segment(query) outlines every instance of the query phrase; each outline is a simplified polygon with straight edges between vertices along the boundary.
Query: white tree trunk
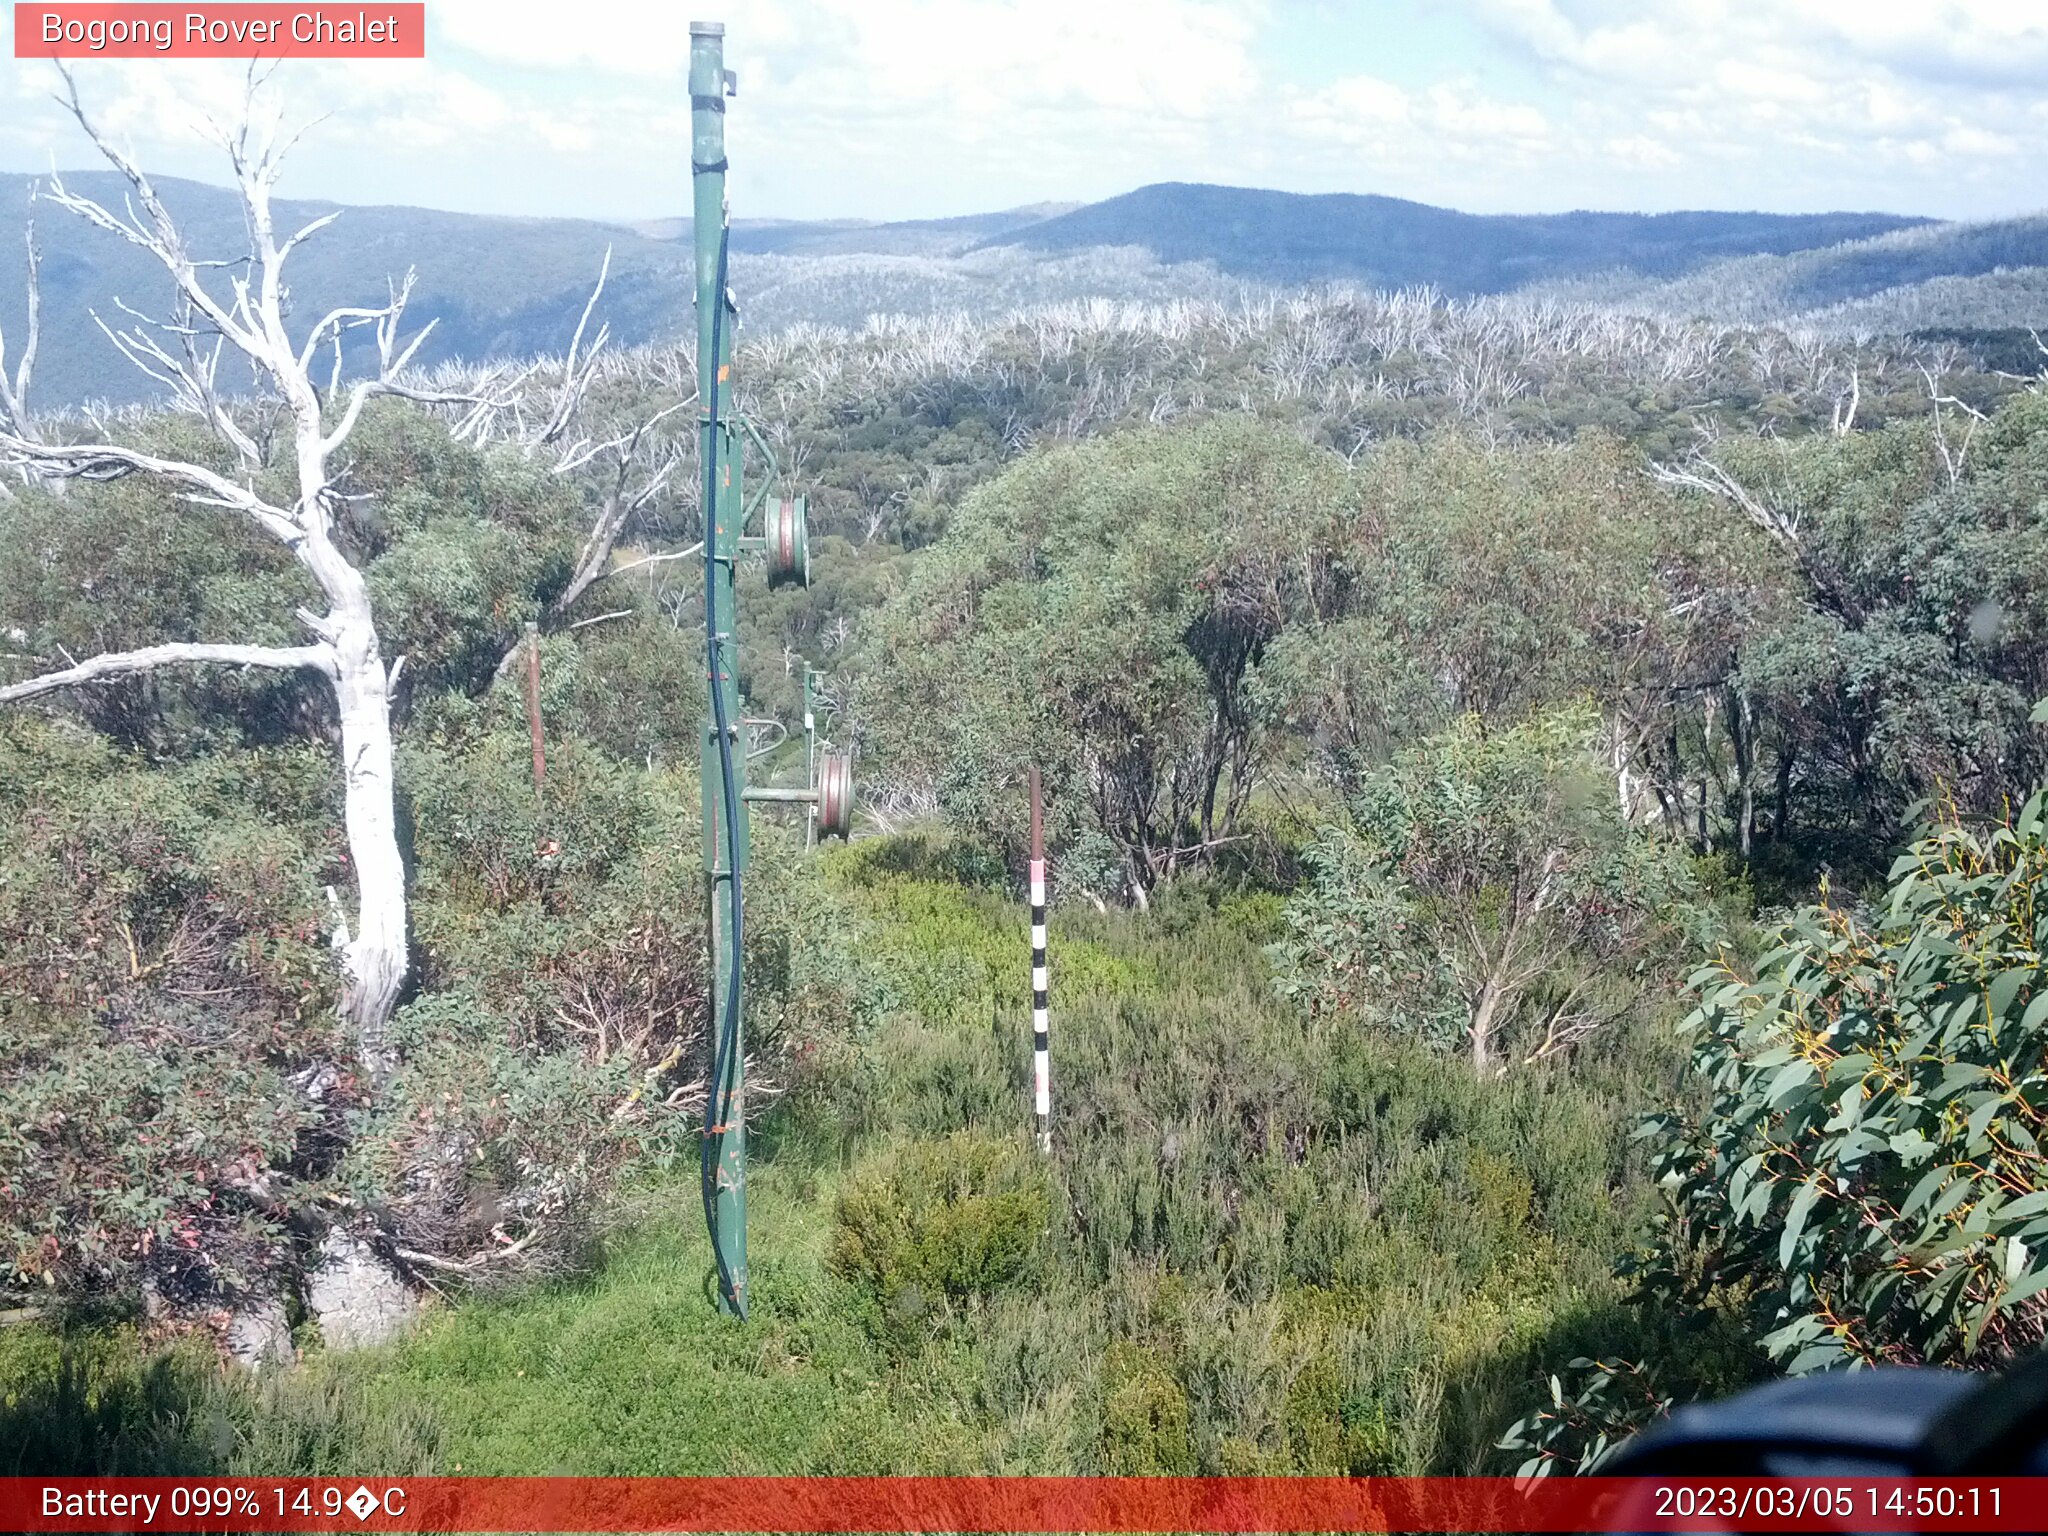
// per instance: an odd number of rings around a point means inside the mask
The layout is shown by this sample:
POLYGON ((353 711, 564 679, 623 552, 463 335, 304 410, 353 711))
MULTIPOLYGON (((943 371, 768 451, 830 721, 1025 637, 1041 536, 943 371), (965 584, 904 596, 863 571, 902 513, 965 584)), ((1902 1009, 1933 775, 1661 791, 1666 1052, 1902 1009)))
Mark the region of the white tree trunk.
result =
MULTIPOLYGON (((341 737, 345 826, 358 897, 357 922, 343 953, 345 975, 342 1014, 356 1035, 359 1060, 373 1088, 381 1086, 397 1062, 387 1032, 409 969, 406 877, 397 839, 394 759, 390 720, 391 673, 386 666, 364 576, 332 542, 327 507, 330 483, 325 459, 334 441, 323 434, 320 402, 303 376, 287 375, 279 381, 294 415, 303 538, 297 553, 328 599, 327 614, 300 616, 328 641, 335 654, 335 692, 341 737)), ((278 313, 273 295, 266 295, 270 317, 278 313)))
POLYGON ((349 852, 358 890, 357 924, 344 952, 345 984, 342 1011, 356 1034, 360 1061, 372 1084, 380 1084, 396 1063, 386 1032, 408 972, 407 893, 395 819, 395 776, 389 710, 389 676, 382 661, 377 635, 364 602, 360 621, 339 626, 333 641, 338 660, 335 693, 339 715, 345 783, 344 816, 349 852))

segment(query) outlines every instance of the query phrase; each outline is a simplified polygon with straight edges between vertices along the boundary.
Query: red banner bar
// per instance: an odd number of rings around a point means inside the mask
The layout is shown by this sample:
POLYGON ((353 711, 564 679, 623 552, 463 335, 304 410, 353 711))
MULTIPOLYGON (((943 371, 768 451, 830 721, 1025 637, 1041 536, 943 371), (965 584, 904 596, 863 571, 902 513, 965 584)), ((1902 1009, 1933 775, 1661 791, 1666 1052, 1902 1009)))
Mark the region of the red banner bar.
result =
POLYGON ((14 49, 16 58, 425 58, 425 6, 422 0, 371 0, 350 4, 204 3, 189 5, 150 3, 22 3, 14 5, 14 49))
POLYGON ((979 1477, 581 1479, 580 1478, 320 1478, 0 1479, 0 1528, 16 1531, 711 1532, 1353 1532, 1444 1531, 1556 1532, 2031 1531, 2048 1530, 2048 1479, 1556 1479, 1104 1478, 979 1477))

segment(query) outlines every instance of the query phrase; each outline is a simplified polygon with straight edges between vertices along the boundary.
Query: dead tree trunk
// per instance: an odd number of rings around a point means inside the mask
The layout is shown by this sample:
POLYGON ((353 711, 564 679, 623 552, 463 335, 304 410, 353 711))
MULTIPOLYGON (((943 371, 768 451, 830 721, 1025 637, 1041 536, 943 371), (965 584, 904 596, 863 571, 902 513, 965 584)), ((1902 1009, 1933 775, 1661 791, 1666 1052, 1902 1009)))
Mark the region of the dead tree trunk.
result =
POLYGON ((1754 709, 1746 692, 1738 685, 1730 684, 1727 710, 1730 742, 1736 769, 1736 832, 1739 855, 1746 861, 1753 856, 1755 836, 1755 766, 1754 709))
POLYGON ((68 105, 83 129, 132 189, 125 217, 54 182, 50 200, 149 254, 170 275, 179 296, 177 319, 101 329, 130 360, 175 392, 177 404, 197 414, 240 456, 239 480, 196 463, 164 459, 113 443, 49 443, 17 418, 0 425, 0 456, 9 464, 42 477, 102 479, 145 473, 176 485, 186 501, 243 515, 287 547, 323 593, 325 611, 298 614, 316 643, 296 648, 175 644, 101 657, 0 690, 0 704, 111 675, 195 662, 313 669, 330 680, 339 716, 346 834, 357 897, 355 929, 336 934, 344 969, 343 1013, 353 1029, 363 1070, 374 1084, 394 1065, 386 1030, 408 974, 407 893, 397 837, 390 695, 400 662, 387 667, 363 573, 335 543, 332 462, 372 396, 394 395, 432 404, 493 405, 477 397, 416 390, 400 380, 427 331, 400 345, 400 327, 412 280, 393 287, 383 307, 336 309, 317 321, 298 344, 287 334, 284 263, 295 247, 339 215, 329 214, 279 242, 269 202, 283 153, 269 133, 251 143, 252 98, 238 128, 221 139, 234 168, 251 247, 227 299, 209 289, 196 260, 147 177, 89 119, 67 72, 68 105), (297 497, 288 504, 268 500, 255 489, 269 457, 215 391, 213 362, 193 340, 208 333, 246 358, 281 403, 291 427, 297 497), (374 327, 379 359, 376 375, 352 385, 331 429, 310 369, 323 344, 359 327, 374 327))

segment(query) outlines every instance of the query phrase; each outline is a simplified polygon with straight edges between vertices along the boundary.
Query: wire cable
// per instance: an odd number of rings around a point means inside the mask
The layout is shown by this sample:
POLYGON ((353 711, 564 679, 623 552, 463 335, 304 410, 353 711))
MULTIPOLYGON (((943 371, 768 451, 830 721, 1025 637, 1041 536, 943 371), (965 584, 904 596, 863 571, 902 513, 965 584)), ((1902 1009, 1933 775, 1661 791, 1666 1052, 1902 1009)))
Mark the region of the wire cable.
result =
POLYGON ((721 666, 726 638, 716 628, 718 445, 724 321, 726 315, 730 220, 721 226, 715 301, 710 336, 712 354, 707 405, 708 429, 702 456, 708 676, 721 773, 731 934, 726 995, 715 1035, 712 1070, 700 1156, 702 1197, 722 1294, 738 1315, 745 1317, 745 1300, 739 1295, 721 1245, 717 1204, 719 1163, 730 1122, 740 1023, 743 907, 740 872, 739 810, 730 724, 721 683, 721 666))

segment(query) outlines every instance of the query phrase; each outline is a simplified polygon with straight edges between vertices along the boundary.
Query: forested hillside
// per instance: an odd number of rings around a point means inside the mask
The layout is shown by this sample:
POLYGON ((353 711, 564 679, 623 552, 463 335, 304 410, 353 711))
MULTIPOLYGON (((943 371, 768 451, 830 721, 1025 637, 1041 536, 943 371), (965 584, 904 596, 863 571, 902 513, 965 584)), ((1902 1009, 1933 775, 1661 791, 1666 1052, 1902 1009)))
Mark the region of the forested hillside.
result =
POLYGON ((1663 279, 1729 256, 1802 251, 1875 236, 1924 222, 1876 212, 1793 215, 1707 211, 1648 214, 1580 211, 1537 215, 1474 215, 1390 197, 1343 194, 1307 195, 1231 187, 1174 183, 1155 185, 990 236, 988 243, 1062 250, 1103 246, 1144 246, 1166 262, 1207 261, 1236 276, 1271 282, 1339 280, 1386 288, 1432 286, 1459 297, 1507 291, 1533 283, 1616 269, 1663 279))
MULTIPOLYGON (((1017 309, 1076 299, 1235 301, 1311 281, 1466 297, 1599 276, 1598 291, 1631 291, 1685 273, 1722 271, 1725 259, 1837 248, 1852 265, 1867 235, 1917 228, 1923 221, 1881 214, 1772 215, 1708 212, 1655 215, 1584 213, 1489 218, 1387 198, 1311 197, 1243 188, 1161 185, 1083 207, 1049 204, 965 217, 874 223, 855 220, 738 220, 731 235, 732 277, 752 332, 816 324, 858 329, 871 315, 1004 319, 1017 309)), ((344 304, 375 308, 409 267, 418 275, 410 313, 435 324, 416 361, 477 365, 560 347, 603 269, 612 336, 628 344, 671 340, 688 330, 688 219, 625 221, 484 217, 424 209, 279 199, 277 217, 296 226, 332 215, 334 234, 297 252, 292 299, 310 315, 344 304)), ((123 189, 115 172, 0 176, 0 249, 19 252, 31 227, 42 245, 42 395, 51 407, 164 398, 165 380, 132 367, 110 347, 94 316, 121 330, 121 303, 150 309, 170 290, 146 254, 112 232, 66 216, 49 199, 56 185, 118 205, 123 189)), ((167 177, 155 184, 201 260, 235 261, 245 238, 233 191, 167 177)), ((1993 227, 1941 226, 1934 252, 1956 244, 2037 260, 1993 227)), ((1775 319, 1723 284, 1697 312, 1722 318, 1775 319)), ((25 284, 0 281, 0 327, 18 336, 25 326, 25 284)), ((1939 257, 1889 282, 1988 269, 1939 257)), ((1657 305, 1689 316, 1687 302, 1674 296, 1657 305)), ((249 384, 232 357, 226 382, 249 384)), ((344 338, 356 363, 363 337, 344 338)))
POLYGON ((1923 225, 1796 252, 1747 255, 1705 265, 1682 276, 1657 281, 1636 271, 1537 284, 1538 290, 1574 301, 1612 303, 1641 312, 1823 330, 1835 334, 1918 334, 1968 343, 2009 371, 2032 372, 2040 355, 2026 333, 2048 321, 2048 218, 2036 216, 1972 223, 1923 225))
MULTIPOLYGON (((426 360, 396 303, 331 383, 314 314, 220 311, 267 390, 91 417, 7 406, 0 451, 0 1471, 1422 1473, 1581 1466, 1669 1402, 1851 1360, 2000 1365, 2048 1327, 2048 1190, 2039 1189, 2044 699, 2048 689, 2048 397, 1946 345, 1651 318, 1560 302, 1311 292, 747 332, 737 400, 811 506, 814 584, 776 591, 742 573, 740 673, 750 715, 792 720, 806 663, 825 672, 824 733, 856 754, 863 809, 851 847, 807 853, 799 824, 756 810, 747 911, 755 1304, 744 1326, 712 1311, 695 1156, 709 1070, 699 790, 703 569, 684 555, 701 535, 687 350, 593 344, 611 291, 560 314, 556 355, 515 369, 426 360), (1056 1111, 1049 1155, 1030 1138, 1024 768, 1049 788, 1056 1111), (540 764, 523 689, 531 623, 540 764)), ((788 784, 802 757, 763 729, 756 775, 788 784)))

